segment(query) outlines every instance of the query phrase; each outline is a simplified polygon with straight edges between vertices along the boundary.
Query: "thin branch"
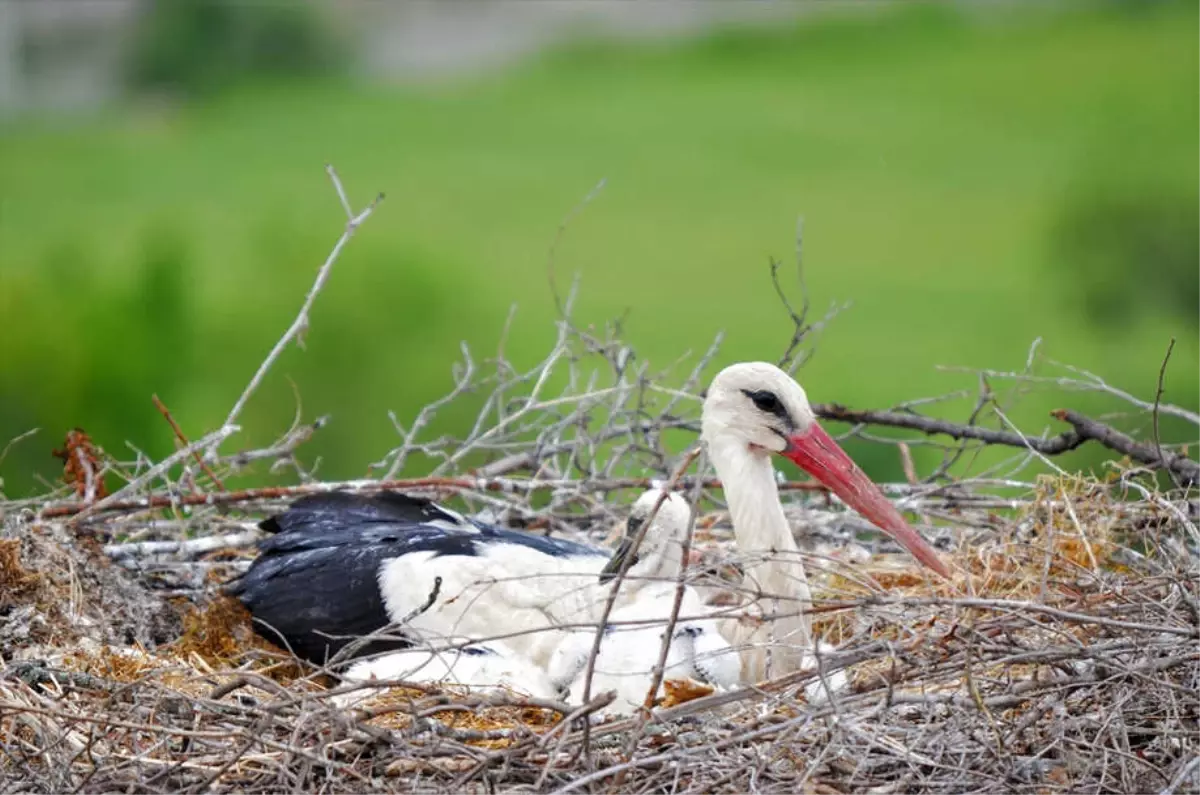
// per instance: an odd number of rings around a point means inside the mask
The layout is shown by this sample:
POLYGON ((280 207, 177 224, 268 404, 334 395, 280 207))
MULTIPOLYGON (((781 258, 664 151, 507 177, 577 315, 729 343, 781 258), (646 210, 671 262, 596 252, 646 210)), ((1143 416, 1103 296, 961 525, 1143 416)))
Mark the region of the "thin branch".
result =
MULTIPOLYGON (((310 310, 329 277, 330 273, 342 250, 357 230, 370 216, 383 198, 383 193, 378 194, 362 212, 356 215, 351 210, 340 180, 332 165, 327 165, 326 170, 349 217, 344 230, 318 272, 316 279, 309 291, 296 318, 260 365, 249 383, 232 408, 224 424, 228 427, 235 422, 250 398, 260 385, 269 369, 281 355, 289 343, 295 341, 302 346, 301 337, 308 327, 310 310)), ((219 444, 207 450, 206 457, 215 461, 219 444)))
POLYGON ((556 255, 558 246, 571 221, 597 197, 607 184, 607 177, 600 180, 564 217, 557 228, 547 255, 547 272, 550 289, 560 320, 566 320, 570 315, 570 299, 564 304, 561 299, 557 288, 556 271, 556 255))
MULTIPOLYGON (((171 427, 177 438, 184 446, 189 446, 190 442, 165 405, 157 395, 153 393, 152 401, 171 427)), ((221 480, 204 460, 197 449, 194 453, 194 459, 215 485, 222 491, 227 490, 221 480)))
POLYGON ((146 557, 168 555, 191 557, 222 549, 250 547, 262 536, 257 530, 247 530, 237 533, 197 538, 188 540, 172 541, 150 541, 127 543, 117 543, 105 545, 102 550, 110 559, 119 560, 135 557, 146 557))
POLYGON ((38 428, 33 428, 16 436, 9 440, 0 452, 0 465, 2 465, 11 448, 20 442, 37 434, 41 430, 38 428))
POLYGON ((1159 426, 1159 416, 1162 396, 1164 391, 1164 384, 1165 372, 1176 341, 1173 336, 1170 341, 1159 370, 1152 413, 1153 439, 1158 460, 1163 460, 1163 454, 1159 426))
MULTIPOLYGON (((940 366, 936 369, 946 372, 967 372, 984 375, 993 379, 1007 379, 1023 383, 1035 383, 1075 390, 1099 392, 1110 395, 1126 402, 1141 410, 1153 411, 1153 403, 1140 399, 1129 393, 1109 384, 1098 376, 1085 370, 1062 364, 1058 365, 1085 378, 1078 378, 1047 376, 1036 376, 1025 373, 1016 373, 996 370, 959 367, 940 366)), ((1159 408, 1160 412, 1186 420, 1200 426, 1200 414, 1175 405, 1162 403, 1159 408)))
MULTIPOLYGON (((509 478, 428 477, 382 481, 374 479, 320 482, 287 486, 254 488, 225 492, 176 496, 153 495, 145 498, 115 500, 110 497, 87 510, 88 517, 98 513, 142 510, 175 506, 217 506, 260 501, 289 499, 310 494, 344 491, 356 493, 372 493, 396 491, 424 494, 446 492, 492 492, 506 494, 522 494, 566 489, 578 494, 603 493, 626 490, 644 490, 661 484, 658 478, 615 478, 586 482, 569 479, 526 480, 509 478)), ((45 505, 36 515, 42 520, 78 515, 90 507, 84 503, 69 502, 45 505)), ((796 481, 779 484, 782 491, 827 491, 823 485, 810 481, 796 481)), ((703 481, 704 488, 721 488, 720 480, 706 477, 703 481)), ((159 464, 151 477, 155 477, 162 471, 159 464)), ((192 446, 199 448, 211 435, 192 446)), ((691 484, 693 480, 685 477, 680 483, 691 484)), ((129 492, 128 486, 117 494, 129 492)), ((148 477, 144 474, 137 485, 148 477)))
POLYGON ((778 366, 784 369, 790 374, 804 361, 794 355, 812 328, 806 324, 810 305, 810 301, 805 281, 803 253, 803 216, 797 216, 795 243, 796 271, 802 304, 799 313, 793 308, 779 280, 778 271, 781 262, 770 259, 770 268, 772 283, 779 299, 793 323, 793 334, 784 353, 778 362, 778 366))
MULTIPOLYGON (((121 506, 141 501, 146 508, 151 501, 160 500, 159 507, 166 507, 183 502, 185 498, 167 497, 152 497, 134 501, 128 499, 129 495, 135 493, 159 477, 163 475, 180 462, 192 456, 196 450, 209 449, 210 445, 218 444, 226 438, 241 429, 235 425, 227 425, 205 436, 196 442, 179 449, 173 454, 147 470, 122 488, 90 506, 72 506, 72 510, 57 514, 61 516, 75 515, 77 521, 82 521, 97 513, 114 510, 122 510, 121 506)), ((203 497, 217 495, 187 495, 191 497, 201 497, 194 504, 203 503, 203 497)))

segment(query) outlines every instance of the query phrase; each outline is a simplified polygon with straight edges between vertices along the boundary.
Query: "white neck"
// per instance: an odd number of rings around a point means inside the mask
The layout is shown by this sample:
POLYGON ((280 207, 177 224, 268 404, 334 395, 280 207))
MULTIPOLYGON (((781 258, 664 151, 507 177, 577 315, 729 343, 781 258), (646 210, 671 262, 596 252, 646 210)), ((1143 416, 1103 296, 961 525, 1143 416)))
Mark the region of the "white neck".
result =
POLYGON ((735 437, 717 437, 708 441, 709 454, 720 479, 729 508, 739 554, 753 559, 745 567, 745 587, 783 598, 766 600, 765 611, 783 614, 800 614, 776 620, 767 631, 783 644, 772 657, 773 674, 787 673, 800 667, 800 653, 811 646, 811 630, 807 614, 811 607, 811 597, 798 548, 783 510, 769 452, 750 449, 745 442, 735 437))
POLYGON ((771 461, 766 451, 751 450, 744 442, 736 438, 718 438, 709 443, 710 456, 721 480, 730 511, 739 551, 748 554, 784 553, 785 557, 795 560, 796 545, 782 507, 771 461))

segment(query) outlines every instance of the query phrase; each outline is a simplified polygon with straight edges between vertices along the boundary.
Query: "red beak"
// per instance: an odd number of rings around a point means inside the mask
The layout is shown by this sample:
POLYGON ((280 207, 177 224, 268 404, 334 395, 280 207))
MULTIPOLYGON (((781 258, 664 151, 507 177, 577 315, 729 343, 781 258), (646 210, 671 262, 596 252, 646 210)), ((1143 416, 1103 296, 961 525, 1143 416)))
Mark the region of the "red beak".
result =
POLYGON ((788 447, 781 453, 826 486, 850 507, 891 536, 921 562, 945 578, 950 578, 950 572, 937 553, 903 518, 882 492, 825 431, 814 421, 807 431, 788 437, 788 447))

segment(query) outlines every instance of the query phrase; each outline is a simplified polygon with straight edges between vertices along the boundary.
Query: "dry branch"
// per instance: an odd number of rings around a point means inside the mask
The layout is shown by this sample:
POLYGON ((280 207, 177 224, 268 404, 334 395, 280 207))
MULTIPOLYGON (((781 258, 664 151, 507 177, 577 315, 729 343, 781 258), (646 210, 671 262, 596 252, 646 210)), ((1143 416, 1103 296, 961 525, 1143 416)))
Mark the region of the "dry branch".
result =
MULTIPOLYGON (((164 417, 180 442, 186 447, 191 444, 167 407, 155 393, 151 398, 157 408, 164 417)), ((204 461, 198 450, 193 450, 193 457, 197 463, 221 491, 225 491, 225 486, 219 477, 213 472, 208 463, 204 461)))
POLYGON ((1182 455, 1161 450, 1161 444, 1154 447, 1136 442, 1130 437, 1107 425, 1067 409, 1060 409, 1053 412, 1053 416, 1072 425, 1077 436, 1082 440, 1094 440, 1108 448, 1126 455, 1139 462, 1155 468, 1165 469, 1176 475, 1183 486, 1190 486, 1200 484, 1200 465, 1182 455))
MULTIPOLYGON (((343 249, 363 222, 369 217, 383 197, 380 193, 364 210, 355 215, 340 180, 332 165, 327 165, 326 170, 340 200, 347 217, 345 229, 319 270, 315 281, 308 293, 298 315, 261 364, 234 405, 224 423, 226 427, 233 426, 244 407, 263 380, 267 372, 290 342, 295 341, 302 345, 302 336, 308 327, 310 310, 317 296, 324 286, 334 265, 343 249)), ((216 440, 207 450, 206 456, 210 459, 215 458, 223 437, 216 440)))

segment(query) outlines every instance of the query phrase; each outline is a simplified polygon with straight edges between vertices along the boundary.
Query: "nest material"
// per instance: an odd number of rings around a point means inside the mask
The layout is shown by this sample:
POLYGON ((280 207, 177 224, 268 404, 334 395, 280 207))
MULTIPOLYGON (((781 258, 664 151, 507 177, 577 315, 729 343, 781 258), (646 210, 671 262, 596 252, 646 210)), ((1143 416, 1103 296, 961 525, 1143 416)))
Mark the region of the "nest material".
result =
MULTIPOLYGON (((24 791, 277 791, 284 788, 338 792, 586 788, 589 780, 631 791, 990 792, 1161 791, 1187 783, 1200 736, 1200 653, 1196 647, 1196 589, 1185 561, 1158 553, 1131 564, 1115 530, 1104 490, 1083 480, 1046 481, 1029 509, 949 557, 962 574, 953 582, 934 582, 903 559, 877 555, 865 564, 812 569, 818 632, 840 647, 822 659, 825 673, 844 666, 852 684, 826 704, 808 704, 801 694, 811 675, 789 676, 732 694, 710 694, 673 683, 655 715, 585 727, 545 705, 486 697, 453 688, 386 689, 344 710, 332 705, 333 680, 296 665, 251 632, 243 610, 226 599, 213 599, 149 634, 150 610, 170 607, 59 525, 0 543, 0 569, 7 616, 34 615, 24 636, 5 635, 5 650, 38 648, 36 658, 10 662, 0 686, 3 777, 24 791)), ((720 512, 704 517, 717 549, 729 553, 720 512)))
POLYGON ((24 527, 17 537, 0 538, 0 614, 5 618, 0 627, 0 653, 7 659, 36 655, 40 650, 62 648, 83 637, 106 644, 155 646, 179 635, 181 607, 147 589, 136 577, 106 558, 93 538, 77 536, 61 525, 50 524, 24 527))

